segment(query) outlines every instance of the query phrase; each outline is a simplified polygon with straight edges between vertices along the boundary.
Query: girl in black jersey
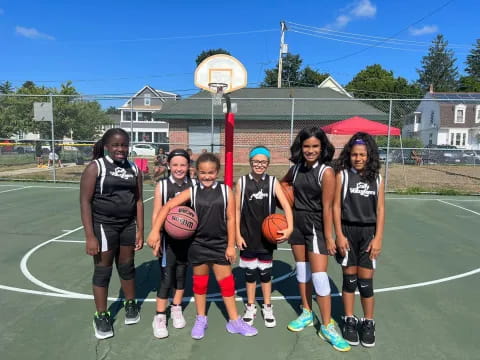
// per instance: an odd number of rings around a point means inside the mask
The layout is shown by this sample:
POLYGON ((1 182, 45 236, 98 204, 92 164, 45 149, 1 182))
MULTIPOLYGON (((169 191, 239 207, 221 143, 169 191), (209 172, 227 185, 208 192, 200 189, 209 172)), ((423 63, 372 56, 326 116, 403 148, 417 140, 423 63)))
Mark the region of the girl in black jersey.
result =
POLYGON ((291 147, 291 160, 294 164, 283 180, 293 184, 294 192, 294 230, 289 240, 291 245, 296 263, 296 272, 302 304, 302 312, 299 317, 288 324, 288 329, 292 331, 300 331, 313 324, 312 299, 312 282, 315 289, 317 302, 321 313, 322 323, 318 335, 331 343, 337 351, 350 351, 350 346, 337 331, 335 326, 335 322, 331 317, 331 302, 329 278, 327 274, 328 255, 334 255, 336 250, 333 234, 333 216, 332 211, 335 186, 335 175, 333 170, 328 164, 333 157, 334 149, 324 132, 320 128, 313 127, 301 130, 296 137, 291 147))
POLYGON ((230 264, 234 262, 236 257, 235 244, 235 201, 230 188, 216 181, 221 161, 212 153, 202 153, 197 160, 196 167, 199 184, 194 185, 191 189, 184 191, 166 203, 157 216, 148 237, 148 243, 155 251, 159 251, 160 232, 169 211, 174 207, 190 202, 198 217, 199 222, 188 252, 189 261, 193 268, 193 289, 197 313, 196 320, 191 332, 192 339, 203 339, 208 323, 206 313, 206 298, 210 268, 212 268, 219 286, 229 318, 226 328, 228 332, 248 336, 257 335, 257 330, 243 321, 238 315, 235 300, 235 284, 230 264))
MULTIPOLYGON (((188 259, 189 240, 177 241, 171 238, 164 232, 160 246, 160 257, 159 259, 161 276, 157 292, 156 303, 156 314, 152 324, 154 336, 158 338, 164 338, 168 336, 166 312, 169 294, 174 289, 172 304, 170 308, 170 312, 174 327, 179 329, 184 327, 186 323, 182 313, 182 303, 188 259)), ((152 219, 152 225, 158 214, 167 201, 173 198, 186 189, 189 189, 193 183, 188 175, 190 158, 187 152, 182 149, 176 149, 171 151, 166 159, 166 164, 170 172, 170 176, 158 182, 155 189, 152 219)))
POLYGON ((374 310, 373 281, 375 262, 381 251, 384 228, 384 189, 383 182, 379 173, 380 167, 378 148, 373 138, 368 134, 359 132, 353 136, 345 146, 336 164, 336 191, 334 203, 334 216, 337 250, 337 261, 342 265, 343 277, 342 296, 345 314, 343 318, 342 331, 345 338, 351 345, 358 345, 360 341, 365 347, 373 347, 375 343, 375 323, 373 319, 374 310), (355 289, 360 293, 364 316, 360 321, 354 314, 355 289))
POLYGON ((86 244, 86 252, 94 258, 93 292, 96 308, 93 325, 96 337, 102 339, 113 336, 110 314, 107 310, 108 287, 112 271, 113 260, 115 260, 125 298, 125 324, 136 324, 140 319, 139 309, 135 297, 135 275, 134 252, 141 249, 143 245, 144 213, 142 193, 142 176, 135 164, 127 160, 129 148, 129 136, 123 129, 114 128, 108 130, 94 146, 93 159, 83 172, 80 185, 80 197, 82 222, 85 230, 86 244))
POLYGON ((285 212, 288 228, 279 232, 277 241, 282 242, 289 238, 293 229, 293 220, 292 211, 280 185, 275 177, 266 174, 270 159, 270 152, 267 148, 260 146, 252 149, 249 154, 251 170, 249 174, 241 177, 237 183, 235 192, 236 204, 236 240, 237 246, 240 250, 240 267, 245 269, 247 300, 246 309, 242 319, 252 326, 257 311, 255 303, 256 279, 256 274, 258 270, 264 300, 262 308, 262 313, 266 327, 275 327, 276 323, 271 302, 271 278, 273 255, 276 245, 264 239, 261 229, 263 220, 269 215, 275 212, 277 197, 285 212))

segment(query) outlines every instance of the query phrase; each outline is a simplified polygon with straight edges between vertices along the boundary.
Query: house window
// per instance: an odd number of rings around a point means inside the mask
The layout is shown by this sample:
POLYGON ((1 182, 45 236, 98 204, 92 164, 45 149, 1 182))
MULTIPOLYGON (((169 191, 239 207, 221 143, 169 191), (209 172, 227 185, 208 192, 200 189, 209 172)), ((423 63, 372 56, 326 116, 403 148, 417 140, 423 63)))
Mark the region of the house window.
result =
POLYGON ((145 95, 144 93, 144 105, 146 106, 150 106, 151 104, 151 95, 150 93, 146 93, 145 95))
POLYGON ((420 124, 421 120, 421 114, 423 113, 419 112, 415 112, 414 115, 414 124, 420 124))
POLYGON ((467 134, 466 132, 451 132, 450 135, 450 145, 462 147, 466 146, 466 142, 467 134))
POLYGON ((455 107, 455 118, 454 122, 457 123, 465 123, 465 112, 466 108, 465 105, 458 105, 456 106, 455 107))
POLYGON ((138 132, 138 141, 141 142, 152 142, 152 132, 138 132))
POLYGON ((163 144, 168 143, 168 141, 167 134, 164 132, 154 132, 154 141, 155 143, 159 143, 163 144))
POLYGON ((475 112, 475 123, 480 123, 480 105, 476 105, 475 112))
POLYGON ((432 145, 433 143, 433 135, 431 132, 429 135, 429 145, 432 145))
POLYGON ((131 121, 131 114, 133 114, 133 121, 136 121, 136 112, 124 111, 123 112, 123 121, 131 121))
POLYGON ((139 112, 138 115, 138 121, 152 121, 152 113, 150 112, 139 112))
POLYGON ((431 127, 435 127, 434 126, 435 112, 433 111, 431 111, 430 118, 431 127))

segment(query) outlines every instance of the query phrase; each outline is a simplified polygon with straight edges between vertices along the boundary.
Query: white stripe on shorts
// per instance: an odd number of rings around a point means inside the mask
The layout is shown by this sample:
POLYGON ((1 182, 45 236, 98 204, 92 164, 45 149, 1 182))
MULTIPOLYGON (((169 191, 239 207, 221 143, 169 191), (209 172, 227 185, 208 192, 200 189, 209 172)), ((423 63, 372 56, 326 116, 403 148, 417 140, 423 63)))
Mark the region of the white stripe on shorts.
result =
POLYGON ((341 263, 341 267, 342 266, 346 267, 348 265, 349 251, 350 250, 346 250, 346 254, 341 263))
POLYGON ((102 223, 101 225, 100 223, 101 241, 101 252, 108 251, 108 243, 103 227, 102 223))
POLYGON ((318 244, 318 238, 316 232, 315 225, 313 225, 313 253, 318 254, 320 254, 320 252, 318 244))

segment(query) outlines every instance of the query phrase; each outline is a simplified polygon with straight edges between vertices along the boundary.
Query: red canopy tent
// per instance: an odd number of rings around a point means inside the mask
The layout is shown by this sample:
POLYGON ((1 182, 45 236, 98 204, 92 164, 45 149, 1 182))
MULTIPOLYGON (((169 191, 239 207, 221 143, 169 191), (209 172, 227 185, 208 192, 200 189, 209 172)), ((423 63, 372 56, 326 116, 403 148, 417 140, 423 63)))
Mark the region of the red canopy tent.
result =
MULTIPOLYGON (((351 118, 333 123, 322 127, 326 134, 343 135, 352 135, 359 131, 367 133, 371 135, 388 135, 388 126, 378 122, 373 121, 357 116, 351 118)), ((390 135, 395 136, 400 136, 401 132, 399 128, 390 127, 390 135)))

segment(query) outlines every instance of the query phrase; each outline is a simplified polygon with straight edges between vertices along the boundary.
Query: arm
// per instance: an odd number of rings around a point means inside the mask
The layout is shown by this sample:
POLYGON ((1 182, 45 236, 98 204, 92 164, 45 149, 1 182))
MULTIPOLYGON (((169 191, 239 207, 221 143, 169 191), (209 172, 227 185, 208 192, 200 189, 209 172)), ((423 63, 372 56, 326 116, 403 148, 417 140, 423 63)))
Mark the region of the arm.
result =
POLYGON ((335 242, 333 239, 333 202, 335 190, 335 177, 333 169, 329 168, 325 170, 322 179, 322 197, 323 219, 324 233, 326 244, 327 250, 330 256, 336 254, 336 247, 335 242))
POLYGON ((143 174, 138 170, 137 180, 136 197, 136 216, 137 230, 136 237, 135 252, 143 248, 144 238, 144 215, 143 192, 143 174))
POLYGON ((227 224, 227 248, 225 254, 226 259, 231 263, 235 262, 236 257, 235 244, 235 235, 236 231, 235 218, 236 217, 235 210, 235 199, 232 190, 227 186, 228 192, 228 196, 229 200, 227 206, 227 212, 226 216, 227 224))
POLYGON ((342 174, 338 173, 336 176, 336 183, 334 200, 333 209, 333 220, 335 229, 336 239, 336 247, 339 252, 343 258, 346 254, 346 251, 349 250, 349 245, 347 239, 343 233, 341 223, 342 185, 342 174))
POLYGON ((241 212, 241 190, 240 181, 237 181, 236 187, 235 190, 235 215, 236 243, 237 247, 241 250, 242 250, 247 247, 246 243, 244 239, 241 234, 240 228, 241 212))
POLYGON ((185 190, 177 196, 168 201, 160 210, 152 224, 152 228, 149 234, 147 239, 147 243, 150 247, 154 249, 154 255, 158 257, 158 252, 160 248, 160 232, 162 228, 168 214, 171 209, 177 206, 183 205, 190 200, 190 189, 185 190))
POLYGON ((91 201, 94 193, 97 173, 97 165, 93 160, 83 172, 80 183, 80 196, 81 218, 84 229, 86 241, 86 253, 90 255, 97 255, 100 251, 99 244, 94 234, 92 216, 91 201))
POLYGON ((281 185, 277 181, 275 188, 275 194, 283 209, 287 220, 287 229, 282 231, 278 231, 281 235, 277 240, 278 242, 282 242, 288 239, 291 235, 293 231, 293 212, 283 191, 281 185))
POLYGON ((155 187, 154 192, 153 206, 151 224, 153 225, 154 222, 156 218, 162 207, 162 197, 163 195, 161 189, 161 182, 158 182, 155 187))
POLYGON ((379 191, 377 205, 377 216, 375 236, 370 243, 366 251, 370 253, 370 259, 376 259, 380 255, 382 248, 384 230, 385 216, 385 199, 384 184, 383 179, 379 185, 379 191))

